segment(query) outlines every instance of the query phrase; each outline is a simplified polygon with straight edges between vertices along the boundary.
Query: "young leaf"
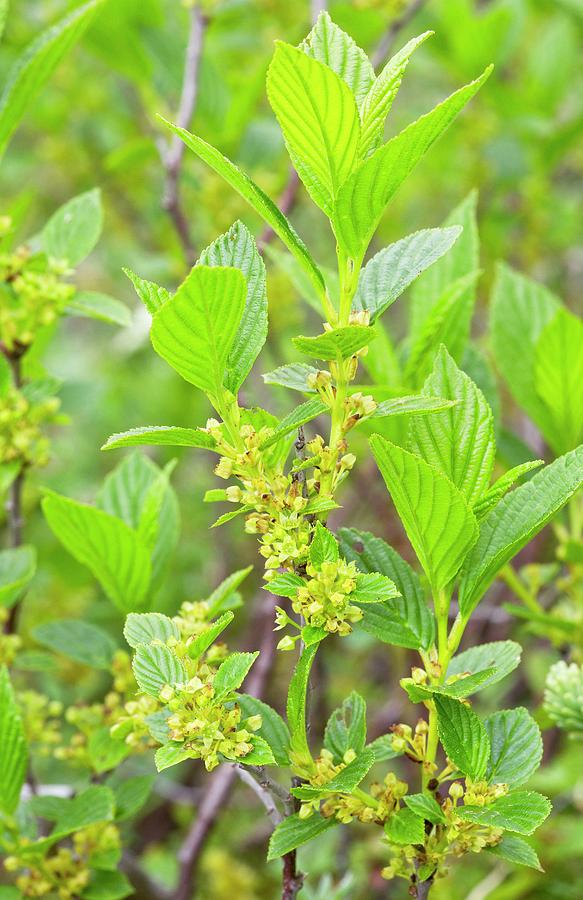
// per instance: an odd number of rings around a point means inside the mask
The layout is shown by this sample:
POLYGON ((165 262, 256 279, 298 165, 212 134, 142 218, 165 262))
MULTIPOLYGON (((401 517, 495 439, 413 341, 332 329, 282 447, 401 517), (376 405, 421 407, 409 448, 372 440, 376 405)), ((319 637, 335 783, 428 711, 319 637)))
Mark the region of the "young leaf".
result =
POLYGON ((403 799, 406 804, 416 815, 433 824, 437 824, 445 822, 445 816, 443 810, 434 797, 427 794, 412 794, 406 795, 403 799))
POLYGON ((519 707, 509 710, 499 711, 487 717, 484 723, 489 736, 491 747, 491 756, 487 772, 487 780, 496 784, 508 784, 512 789, 527 782, 538 768, 542 759, 543 745, 539 726, 526 709, 519 707))
POLYGON ((367 574, 361 574, 357 576, 355 589, 351 595, 358 604, 384 603, 399 598, 400 594, 393 581, 386 576, 376 573, 371 573, 367 574))
POLYGON ((337 562, 339 558, 338 544, 334 536, 321 522, 317 522, 312 542, 310 546, 310 561, 317 569, 321 569, 324 562, 337 562))
POLYGON ((185 747, 184 743, 174 742, 169 742, 158 748, 155 753, 155 763, 157 771, 160 772, 168 768, 178 764, 186 759, 190 758, 190 750, 185 747))
POLYGON ((211 618, 218 615, 231 607, 231 601, 237 589, 252 571, 253 566, 249 566, 244 569, 238 570, 225 578, 213 591, 207 599, 209 615, 211 618))
POLYGON ((332 827, 339 824, 338 820, 334 817, 324 818, 317 813, 306 819, 299 818, 299 814, 296 813, 285 818, 275 829, 270 839, 267 859, 270 861, 281 857, 318 836, 332 827))
POLYGON ((295 597, 299 588, 303 587, 304 583, 303 579, 294 573, 288 572, 284 572, 277 575, 270 581, 266 587, 270 592, 277 596, 286 597, 291 599, 295 597))
POLYGON ((292 339, 293 344, 303 353, 321 360, 337 360, 339 356, 343 359, 348 358, 370 343, 376 336, 375 330, 368 326, 350 325, 324 332, 316 337, 301 336, 292 339))
POLYGON ((415 49, 423 43, 433 32, 428 31, 412 39, 396 54, 390 59, 372 85, 363 103, 361 112, 362 124, 362 130, 358 150, 359 159, 364 159, 383 142, 385 122, 401 84, 403 77, 411 56, 415 49))
POLYGON ((557 455, 575 448, 583 438, 583 322, 567 310, 560 308, 541 333, 535 348, 535 380, 536 392, 548 409, 553 428, 544 435, 557 455))
MULTIPOLYGON (((416 395, 398 397, 384 401, 378 404, 377 408, 371 417, 372 420, 380 418, 385 418, 403 415, 409 416, 413 416, 442 411, 455 405, 456 401, 441 398, 416 395)), ((375 424, 373 420, 372 428, 375 424)))
POLYGON ((35 575, 36 569, 36 552, 34 548, 27 545, 0 551, 0 607, 10 607, 15 603, 25 588, 35 575))
POLYGON ((501 797, 484 807, 461 806, 457 808, 456 813, 464 820, 484 825, 505 829, 525 835, 530 835, 545 821, 551 810, 551 803, 547 798, 535 792, 525 791, 515 791, 501 797))
POLYGON ((288 44, 277 42, 275 53, 267 74, 267 92, 269 100, 279 122, 292 163, 315 203, 331 218, 339 189, 351 173, 355 163, 360 133, 360 121, 354 97, 346 83, 329 67, 288 44))
POLYGON ((316 375, 318 371, 316 367, 301 363, 296 363, 277 368, 271 372, 263 374, 263 379, 266 384, 274 384, 282 386, 305 393, 315 393, 315 388, 310 387, 307 379, 309 375, 316 375))
POLYGON ((75 315, 125 327, 129 326, 132 321, 131 311, 126 305, 118 300, 103 293, 94 291, 79 291, 74 294, 67 307, 67 314, 75 315))
POLYGON ((195 266, 172 298, 160 308, 153 318, 151 333, 153 347, 181 376, 211 397, 216 398, 221 396, 228 361, 239 327, 244 309, 247 289, 245 279, 240 270, 232 268, 214 268, 200 265, 195 266))
POLYGON ((179 639, 180 635, 178 627, 168 616, 156 612, 140 614, 131 613, 127 616, 123 632, 128 645, 135 649, 141 644, 149 644, 155 641, 166 642, 170 636, 179 639))
POLYGON ((306 722, 306 698, 311 667, 317 651, 319 644, 315 643, 304 649, 295 669, 289 684, 287 702, 287 718, 291 736, 290 746, 292 751, 306 760, 312 760, 307 739, 306 722))
POLYGON ((125 821, 133 817, 146 804, 156 777, 149 775, 144 775, 127 778, 121 781, 107 782, 115 794, 116 821, 125 821))
POLYGON ((354 690, 343 702, 341 707, 335 710, 331 715, 325 728, 324 745, 334 756, 336 763, 342 762, 345 752, 352 750, 359 754, 364 750, 366 742, 366 701, 354 690))
POLYGON ((358 287, 352 303, 353 310, 358 311, 369 310, 371 323, 376 320, 415 280, 423 271, 432 265, 446 253, 458 239, 463 230, 458 226, 444 228, 425 229, 408 236, 392 244, 380 251, 368 262, 359 275, 358 287))
POLYGON ((433 371, 423 386, 423 394, 457 401, 456 405, 434 415, 412 418, 409 428, 408 449, 444 475, 458 488, 470 507, 482 496, 489 484, 496 452, 492 413, 482 393, 473 382, 456 364, 443 345, 435 360, 433 371))
POLYGON ((64 619, 47 622, 38 626, 33 630, 32 635, 39 643, 80 663, 98 669, 110 670, 113 657, 117 649, 117 645, 107 632, 95 625, 74 619, 64 619))
POLYGON ((480 690, 498 682, 516 669, 520 662, 522 648, 515 641, 497 641, 472 647, 454 657, 449 664, 447 671, 447 676, 458 675, 465 673, 475 674, 487 670, 495 669, 494 673, 486 680, 480 684, 480 690))
POLYGON ((15 811, 19 803, 20 793, 25 780, 27 767, 27 749, 22 720, 16 701, 6 666, 0 666, 0 810, 10 817, 15 811))
POLYGON ((267 302, 265 266, 259 254, 253 237, 244 224, 238 221, 227 232, 219 237, 201 253, 199 264, 214 267, 232 267, 240 270, 245 278, 247 289, 245 306, 234 341, 228 356, 225 383, 226 388, 235 395, 248 375, 267 337, 267 302))
POLYGON ((103 869, 93 869, 91 872, 88 886, 84 890, 82 896, 84 900, 121 900, 134 894, 134 890, 132 884, 122 872, 103 869))
POLYGON ((380 762, 392 759, 401 755, 401 752, 393 749, 392 744, 392 735, 381 735, 369 744, 366 746, 374 752, 376 762, 380 762))
POLYGON ((128 446, 153 446, 157 445, 174 446, 185 446, 213 450, 216 446, 213 438, 201 429, 184 428, 179 426, 147 426, 111 435, 101 449, 110 450, 128 446))
POLYGON ((372 610, 367 609, 365 618, 361 624, 367 632, 384 634, 383 640, 413 649, 429 647, 434 637, 434 623, 432 615, 425 601, 424 593, 418 576, 412 568, 400 557, 398 553, 383 540, 369 533, 346 528, 339 531, 341 553, 349 561, 355 561, 359 569, 364 573, 379 572, 393 581, 401 597, 382 606, 377 606, 372 610), (374 632, 372 622, 376 627, 374 632))
POLYGON ((476 80, 460 89, 431 111, 410 125, 393 139, 375 151, 344 183, 339 191, 334 220, 334 228, 339 243, 349 257, 361 259, 379 223, 385 208, 397 190, 434 142, 447 128, 461 110, 485 82, 491 72, 491 66, 476 80))
POLYGON ((490 755, 490 746, 487 732, 483 724, 473 710, 456 699, 436 694, 434 700, 438 718, 439 737, 448 757, 462 773, 476 781, 484 777, 490 755))
POLYGON ((89 737, 87 747, 90 765, 97 775, 117 768, 121 763, 131 752, 130 747, 123 741, 118 740, 112 737, 108 726, 104 726, 93 731, 89 737))
POLYGON ((467 619, 501 568, 514 556, 542 529, 579 489, 583 483, 583 445, 556 460, 534 475, 532 479, 517 488, 501 500, 484 519, 480 527, 480 535, 465 564, 459 595, 460 613, 467 619))
POLYGON ((500 843, 486 849, 493 855, 505 861, 526 866, 537 870, 542 873, 543 870, 537 855, 533 848, 523 839, 516 835, 510 834, 504 834, 500 843))
POLYGON ((188 644, 188 654, 190 658, 195 659, 199 658, 205 652, 228 625, 232 622, 234 615, 232 611, 227 611, 222 615, 203 632, 188 644))
POLYGON ((423 844, 425 840, 425 829, 424 820, 411 809, 407 807, 403 807, 388 818, 385 827, 385 832, 390 843, 400 845, 423 844))
POLYGON ((349 86, 359 108, 375 80, 374 70, 365 52, 341 29, 334 23, 327 12, 322 11, 314 26, 299 48, 302 52, 332 69, 349 86))
POLYGON ((145 280, 127 268, 123 268, 123 272, 131 281, 140 299, 150 314, 154 315, 172 296, 169 291, 153 282, 145 280))
POLYGON ((444 589, 456 575, 469 551, 476 541, 478 530, 476 521, 463 496, 451 481, 423 461, 378 435, 373 435, 370 441, 375 458, 412 545, 435 593, 444 589))
POLYGON ((300 786, 292 789, 291 793, 296 797, 303 800, 313 800, 334 793, 351 793, 362 781, 376 760, 373 750, 364 749, 356 758, 349 763, 333 778, 324 784, 315 786, 309 784, 300 786))
POLYGON ((60 260, 66 260, 70 266, 76 266, 92 251, 100 236, 103 223, 103 215, 99 190, 95 189, 75 197, 57 210, 48 221, 41 233, 42 247, 48 255, 60 260))
POLYGON ((151 578, 151 564, 147 549, 140 541, 136 532, 119 519, 101 510, 81 504, 52 492, 42 502, 43 511, 50 528, 71 555, 81 563, 87 566, 102 586, 109 599, 124 613, 143 608, 147 601, 147 593, 151 578))
POLYGON ((240 687, 249 671, 259 654, 259 652, 252 653, 233 653, 221 664, 214 678, 213 684, 217 698, 236 690, 240 687))
POLYGON ((165 125, 181 138, 188 148, 192 151, 218 174, 253 207, 296 258, 311 280, 319 296, 325 294, 326 289, 323 276, 310 255, 306 247, 288 221, 269 197, 242 171, 213 147, 198 137, 190 133, 185 129, 173 125, 162 118, 165 125))
POLYGON ((282 718, 272 707, 260 700, 247 694, 241 694, 236 698, 245 718, 260 714, 262 722, 261 727, 257 733, 266 741, 270 748, 277 765, 284 766, 289 766, 289 756, 290 734, 287 726, 282 718))
POLYGON ((261 445, 262 450, 274 445, 283 437, 293 431, 297 431, 298 427, 312 420, 327 411, 327 407, 319 397, 314 397, 301 404, 279 422, 270 436, 265 439, 261 445))
POLYGON ((26 110, 55 69, 61 60, 81 37, 93 18, 99 7, 103 5, 103 0, 91 0, 71 12, 45 31, 29 45, 13 64, 4 79, 4 87, 0 101, 0 157, 5 150, 11 135, 22 118, 26 110))
POLYGON ((519 478, 544 464, 544 460, 534 460, 523 463, 512 468, 498 479, 491 486, 483 495, 478 502, 474 504, 473 511, 479 521, 500 501, 519 478))
POLYGON ((162 687, 187 681, 187 675, 182 663, 168 647, 162 644, 140 644, 136 649, 132 666, 135 678, 141 691, 157 698, 162 687))

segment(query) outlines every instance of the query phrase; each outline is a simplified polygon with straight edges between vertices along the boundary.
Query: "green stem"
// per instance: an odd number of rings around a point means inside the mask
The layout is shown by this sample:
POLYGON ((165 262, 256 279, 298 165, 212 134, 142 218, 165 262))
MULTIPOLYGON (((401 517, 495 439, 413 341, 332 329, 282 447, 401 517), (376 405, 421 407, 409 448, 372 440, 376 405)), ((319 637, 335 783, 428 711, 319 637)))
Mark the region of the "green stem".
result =
POLYGON ((543 611, 535 596, 531 593, 510 564, 506 564, 500 572, 500 576, 507 585, 524 604, 529 609, 535 614, 540 615, 543 611))
POLYGON ((359 799, 368 806, 376 809, 379 807, 379 803, 374 797, 363 790, 359 788, 353 788, 352 794, 359 799))

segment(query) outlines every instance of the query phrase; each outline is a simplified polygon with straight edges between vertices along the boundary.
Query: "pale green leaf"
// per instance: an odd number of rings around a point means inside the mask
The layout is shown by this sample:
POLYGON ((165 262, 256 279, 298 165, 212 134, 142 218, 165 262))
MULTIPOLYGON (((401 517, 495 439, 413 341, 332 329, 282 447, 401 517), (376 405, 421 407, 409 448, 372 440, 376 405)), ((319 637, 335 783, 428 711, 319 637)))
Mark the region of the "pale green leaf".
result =
POLYGON ((134 894, 135 892, 131 883, 123 873, 119 871, 100 869, 95 869, 91 871, 89 885, 84 889, 81 896, 83 900, 121 900, 134 894))
POLYGON ((314 26, 300 47, 305 54, 327 65, 350 87, 359 108, 375 80, 374 70, 365 52, 340 28, 332 20, 327 11, 322 11, 314 26))
POLYGON ((238 587, 245 580, 252 570, 254 566, 249 566, 243 569, 238 570, 225 578, 213 591, 207 599, 208 611, 211 618, 230 608, 230 603, 238 587))
POLYGON ((303 800, 313 800, 334 793, 351 793, 361 782, 376 761, 374 752, 368 749, 364 749, 334 777, 329 781, 321 785, 315 785, 305 784, 291 790, 292 794, 296 797, 303 800))
POLYGON ((136 681, 141 691, 157 698, 162 687, 188 681, 186 671, 182 663, 169 647, 162 644, 140 644, 136 649, 132 665, 133 670, 136 681))
POLYGON ((274 430, 273 433, 264 440, 261 445, 261 449, 264 450, 276 444, 281 438, 322 414, 328 410, 328 409, 319 396, 311 399, 301 404, 284 417, 274 430))
POLYGON ((308 382, 308 376, 317 374, 318 369, 308 364, 300 363, 296 363, 277 368, 271 372, 263 374, 264 383, 280 385, 295 390, 306 393, 315 393, 315 389, 310 386, 308 382))
POLYGON ((104 322, 124 327, 130 326, 132 320, 131 311, 124 303, 103 293, 95 291, 79 291, 74 294, 67 307, 67 313, 104 322))
POLYGON ((115 780, 114 782, 109 784, 115 795, 116 821, 124 821, 131 818, 144 806, 151 792, 153 784, 155 780, 154 776, 148 775, 130 777, 120 781, 115 780))
POLYGON ((420 794, 408 794, 403 799, 406 804, 416 815, 433 824, 439 824, 445 822, 445 816, 441 807, 435 798, 427 794, 420 794))
POLYGON ((127 616, 123 631, 124 636, 130 647, 136 648, 141 644, 148 644, 154 641, 166 643, 169 637, 180 639, 180 633, 177 625, 168 616, 154 612, 138 614, 132 612, 127 616))
POLYGON ((468 706, 456 699, 436 694, 434 700, 438 718, 439 737, 447 756, 458 769, 465 775, 476 781, 481 780, 485 775, 490 755, 490 745, 487 731, 477 715, 468 706))
POLYGON ((287 700, 287 719, 291 737, 290 745, 293 752, 302 758, 311 759, 307 737, 306 722, 306 699, 310 672, 319 644, 315 643, 304 649, 295 669, 289 684, 287 700))
POLYGON ((111 736, 110 726, 104 726, 92 731, 88 739, 87 748, 91 768, 97 775, 117 768, 132 751, 129 745, 124 742, 116 739, 111 736))
POLYGON ((155 754, 155 763, 157 771, 160 772, 181 762, 191 757, 191 751, 185 748, 184 743, 170 742, 158 748, 155 754))
POLYGON ((110 670, 113 657, 117 649, 117 645, 107 632, 95 625, 80 620, 70 619, 63 619, 44 623, 33 629, 32 636, 41 644, 78 662, 94 668, 110 670))
POLYGON ((139 297, 150 314, 154 315, 172 296, 169 291, 155 283, 142 278, 128 268, 124 268, 123 271, 132 283, 139 297))
POLYGON ((493 483, 480 499, 472 508, 479 521, 504 497, 507 492, 515 483, 519 479, 524 475, 544 465, 544 460, 534 460, 523 463, 512 468, 493 483))
POLYGON ((376 337, 374 328, 358 325, 349 325, 326 331, 315 337, 302 336, 291 339, 295 346, 303 353, 321 360, 335 360, 339 358, 346 359, 370 343, 376 337))
POLYGON ((466 673, 474 674, 486 670, 491 670, 494 666, 495 672, 479 685, 481 690, 500 681, 517 668, 520 662, 522 649, 515 641, 496 641, 475 646, 455 656, 448 665, 447 676, 458 675, 466 673))
POLYGON ((247 675, 250 669, 259 655, 259 651, 252 653, 233 653, 221 664, 214 678, 213 685, 217 699, 236 690, 241 686, 247 675))
POLYGON ((324 737, 324 746, 334 755, 336 764, 342 762, 345 753, 349 750, 353 750, 358 754, 363 751, 366 743, 367 728, 366 721, 366 701, 354 690, 331 715, 326 725, 324 737))
POLYGON ((322 565, 326 562, 337 562, 339 558, 339 553, 338 544, 335 537, 321 522, 317 522, 310 547, 309 554, 311 564, 317 569, 321 569, 322 565))
POLYGON ((70 266, 75 266, 88 256, 98 241, 102 229, 103 219, 100 191, 95 189, 77 196, 67 202, 53 214, 41 232, 41 241, 43 248, 48 255, 60 260, 66 260, 70 266))
POLYGON ((197 659, 205 652, 228 625, 232 622, 234 615, 232 611, 227 611, 222 615, 204 631, 196 636, 188 645, 188 654, 191 659, 197 659))
POLYGON ((487 772, 487 780, 496 784, 506 784, 513 788, 526 783, 539 767, 542 759, 543 747, 540 730, 536 722, 525 708, 519 707, 509 710, 498 711, 487 717, 484 723, 489 736, 491 747, 491 756, 487 772))
POLYGON ((9 607, 13 605, 34 576, 36 571, 36 552, 34 547, 27 545, 0 551, 0 606, 9 607))
POLYGON ((527 791, 515 791, 501 797, 486 806, 481 807, 463 806, 456 809, 457 814, 466 821, 508 830, 519 834, 530 835, 545 821, 551 810, 551 803, 547 798, 535 792, 527 791))
POLYGON ((486 848, 491 854, 505 861, 526 866, 542 872, 543 870, 535 850, 523 839, 516 835, 510 834, 504 834, 499 844, 486 848))
POLYGON ((245 718, 260 714, 262 722, 261 727, 256 733, 266 741, 270 748, 277 764, 281 766, 289 766, 289 754, 290 735, 288 727, 278 713, 264 702, 247 694, 241 694, 236 698, 245 718))
POLYGON ((415 844, 423 844, 425 840, 425 830, 424 819, 417 815, 413 810, 407 807, 403 807, 389 817, 385 825, 385 832, 390 843, 396 844, 401 846, 415 844))
POLYGON ((21 789, 25 781, 27 766, 27 749, 22 720, 14 695, 7 668, 3 665, 0 670, 0 810, 7 815, 12 815, 18 806, 21 789))
POLYGON ((385 418, 402 415, 411 416, 416 416, 430 413, 439 412, 454 406, 457 401, 439 397, 419 395, 412 395, 408 396, 403 396, 380 402, 370 419, 385 418))
POLYGON ((535 389, 542 402, 547 406, 552 426, 551 431, 543 431, 545 438, 557 455, 575 448, 583 438, 583 322, 567 310, 560 308, 542 331, 535 346, 535 389))
POLYGON ((128 446, 185 446, 213 450, 216 445, 214 439, 200 428, 195 429, 176 426, 145 426, 111 435, 101 449, 110 450, 128 446))
POLYGON ((279 858, 300 846, 308 842, 339 823, 335 817, 325 818, 316 813, 304 820, 296 813, 283 819, 274 831, 269 842, 268 861, 279 858))

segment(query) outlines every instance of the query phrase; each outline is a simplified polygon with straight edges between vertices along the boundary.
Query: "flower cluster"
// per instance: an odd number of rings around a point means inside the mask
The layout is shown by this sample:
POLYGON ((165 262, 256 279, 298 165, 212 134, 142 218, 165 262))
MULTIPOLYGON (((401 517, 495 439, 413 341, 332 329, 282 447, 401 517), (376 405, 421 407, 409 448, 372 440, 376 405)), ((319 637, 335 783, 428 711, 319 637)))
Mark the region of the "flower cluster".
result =
POLYGON ((49 442, 42 432, 41 425, 54 421, 61 402, 53 397, 37 402, 31 402, 23 392, 11 386, 0 399, 0 464, 17 463, 20 468, 45 466, 49 460, 49 442))
POLYGON ((28 745, 33 745, 38 756, 50 756, 62 742, 61 721, 63 706, 60 701, 52 700, 45 695, 32 690, 18 692, 18 701, 21 712, 28 745))
POLYGON ((344 636, 352 632, 351 624, 362 619, 363 614, 360 608, 351 604, 351 596, 356 586, 357 569, 354 562, 339 559, 335 561, 324 562, 319 569, 309 561, 306 567, 306 583, 298 589, 292 604, 294 611, 304 617, 307 625, 324 628, 328 632, 344 636))
POLYGON ((364 823, 384 824, 399 807, 399 802, 408 790, 408 785, 402 781, 393 773, 389 772, 385 777, 382 783, 375 782, 370 787, 368 795, 336 794, 329 796, 322 805, 321 814, 327 818, 334 817, 345 825, 355 819, 364 823))

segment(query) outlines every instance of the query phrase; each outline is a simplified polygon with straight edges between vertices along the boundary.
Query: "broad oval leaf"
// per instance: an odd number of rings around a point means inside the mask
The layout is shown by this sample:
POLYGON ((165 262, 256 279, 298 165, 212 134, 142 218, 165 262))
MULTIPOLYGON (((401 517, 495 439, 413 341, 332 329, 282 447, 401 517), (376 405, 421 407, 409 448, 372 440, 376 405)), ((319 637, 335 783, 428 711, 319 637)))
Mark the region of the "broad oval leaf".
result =
POLYGON ((262 722, 261 727, 256 733, 266 741, 270 748, 276 763, 281 766, 289 766, 289 754, 290 734, 287 726, 281 716, 271 707, 259 699, 246 694, 239 694, 237 700, 245 718, 260 714, 262 722))
POLYGON ((103 220, 100 191, 96 189, 74 197, 60 208, 51 216, 41 233, 41 240, 43 248, 48 255, 66 261, 72 266, 76 266, 89 254, 96 244, 101 233, 103 220))
POLYGON ((501 797, 490 804, 482 807, 463 806, 456 809, 457 814, 466 821, 504 829, 524 835, 530 835, 543 823, 550 813, 551 809, 551 803, 547 798, 535 792, 527 791, 514 791, 509 794, 501 797))
POLYGON ((249 671, 259 654, 259 651, 252 653, 233 653, 221 664, 214 678, 213 684, 217 698, 238 689, 242 684, 249 671))
POLYGON ((434 695, 434 701, 437 713, 439 736, 444 749, 448 757, 461 772, 475 781, 482 779, 485 775, 490 755, 490 743, 485 727, 473 710, 458 700, 441 695, 434 695))
POLYGON ((312 800, 333 793, 351 793, 362 781, 376 760, 374 752, 369 749, 364 749, 357 757, 345 766, 333 779, 320 785, 305 784, 292 789, 291 793, 296 797, 303 800, 312 800))
POLYGON ((132 665, 134 676, 139 687, 143 692, 157 698, 162 687, 184 682, 188 679, 184 666, 171 649, 162 644, 143 644, 137 646, 132 665))
POLYGON ((474 674, 495 668, 495 672, 480 684, 479 691, 501 680, 517 668, 520 662, 522 650, 521 646, 513 641, 497 641, 474 646, 454 657, 449 664, 446 676, 459 675, 466 673, 474 674))
POLYGON ((299 814, 296 813, 285 818, 275 829, 270 839, 268 851, 268 861, 276 859, 285 855, 300 846, 308 842, 339 823, 335 817, 325 818, 317 813, 306 819, 300 818, 299 814))
POLYGON ((124 303, 103 293, 95 291, 78 291, 69 302, 67 308, 67 314, 89 318, 124 327, 130 326, 132 319, 131 311, 124 303))
POLYGON ((491 756, 487 773, 488 781, 497 784, 507 784, 512 788, 522 785, 529 780, 541 763, 543 746, 540 730, 536 722, 525 708, 519 707, 514 709, 499 711, 487 717, 484 723, 489 736, 491 747, 491 756))
POLYGON ((76 661, 94 668, 110 670, 112 661, 117 645, 107 632, 93 624, 73 619, 62 619, 41 624, 33 630, 32 635, 41 644, 76 661))
POLYGON ((141 644, 148 644, 154 641, 166 642, 170 636, 179 639, 180 633, 178 628, 174 621, 167 616, 160 613, 153 612, 140 614, 132 613, 127 616, 123 631, 124 636, 127 642, 132 648, 136 648, 141 644))

